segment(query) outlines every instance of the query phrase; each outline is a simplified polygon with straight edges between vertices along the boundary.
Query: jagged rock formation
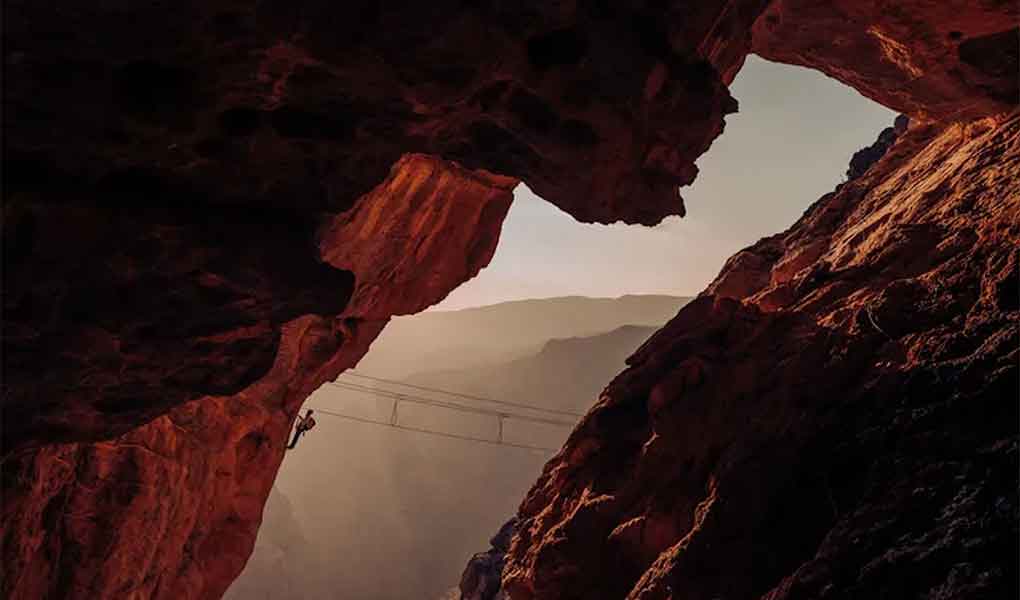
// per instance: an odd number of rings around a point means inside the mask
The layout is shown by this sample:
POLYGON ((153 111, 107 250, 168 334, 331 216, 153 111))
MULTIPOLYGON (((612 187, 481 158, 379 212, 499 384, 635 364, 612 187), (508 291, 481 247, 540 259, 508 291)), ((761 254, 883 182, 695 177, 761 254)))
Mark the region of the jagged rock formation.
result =
MULTIPOLYGON (((873 313, 911 309, 908 334, 950 321, 974 307, 970 280, 980 279, 979 308, 966 323, 1000 333, 990 306, 1008 312, 1012 281, 975 252, 1016 242, 1010 212, 988 202, 1010 200, 999 164, 1011 159, 1010 124, 949 125, 1009 110, 1016 87, 1015 4, 915 2, 895 12, 873 3, 772 2, 753 0, 712 3, 435 3, 381 7, 377 2, 270 1, 244 6, 225 1, 146 4, 123 1, 62 6, 14 0, 5 5, 3 275, 3 595, 8 598, 117 597, 213 598, 219 596, 246 561, 294 412, 315 387, 357 361, 390 315, 427 307, 487 262, 516 179, 581 220, 650 223, 684 210, 675 188, 694 180, 694 161, 723 129, 723 115, 737 108, 726 89, 752 45, 763 56, 817 67, 919 120, 938 120, 927 146, 920 128, 910 143, 947 169, 981 159, 996 176, 946 177, 946 188, 885 193, 887 222, 855 231, 852 240, 886 244, 890 250, 843 247, 796 286, 787 279, 824 254, 829 233, 804 227, 803 253, 769 245, 744 263, 746 278, 720 282, 714 293, 755 300, 746 306, 701 301, 684 312, 712 324, 732 313, 775 327, 805 327, 790 314, 836 319, 857 305, 794 311, 783 308, 843 268, 853 274, 840 292, 859 291, 873 313), (917 278, 925 260, 947 265, 958 257, 960 289, 896 283, 869 261, 917 278), (787 256, 780 273, 747 267, 787 256)), ((933 365, 972 343, 945 333, 910 341, 907 350, 944 340, 929 356, 889 357, 893 365, 933 365)), ((879 349, 840 325, 851 365, 879 349)), ((817 217, 849 236, 852 215, 835 210, 817 217)), ((959 359, 949 372, 992 374, 989 364, 959 359)), ((606 472, 609 486, 622 462, 586 463, 584 473, 606 472)), ((641 414, 624 411, 636 427, 611 444, 641 439, 641 414)), ((850 407, 861 380, 848 379, 839 393, 850 407)), ((519 564, 517 588, 526 591, 535 579, 519 564)), ((649 349, 686 333, 672 326, 649 349)), ((704 341, 708 356, 721 351, 715 338, 704 341)), ((960 504, 966 518, 980 509, 960 504)))
POLYGON ((500 528, 499 532, 490 540, 491 548, 487 551, 474 555, 466 567, 459 585, 460 595, 460 600, 503 600, 503 595, 501 591, 501 579, 506 553, 509 548, 512 537, 516 531, 517 519, 513 518, 500 528))
POLYGON ((883 130, 874 143, 856 152, 851 158, 846 174, 848 180, 856 179, 862 175, 876 162, 886 154, 889 149, 900 135, 905 132, 910 120, 902 114, 895 120, 894 125, 883 130))
POLYGON ((878 102, 923 121, 964 121, 1010 110, 1020 102, 1020 90, 1016 84, 1019 8, 1013 3, 991 0, 974 2, 969 0, 921 0, 892 4, 876 0, 775 0, 753 27, 753 51, 766 59, 815 68, 845 83, 878 102))
POLYGON ((504 585, 510 599, 823 598, 864 597, 1006 598, 1017 595, 1018 457, 1017 404, 1020 309, 1020 115, 964 125, 912 127, 863 175, 820 199, 789 231, 763 240, 732 258, 712 285, 629 359, 630 366, 607 389, 521 505, 518 535, 507 558, 504 585))

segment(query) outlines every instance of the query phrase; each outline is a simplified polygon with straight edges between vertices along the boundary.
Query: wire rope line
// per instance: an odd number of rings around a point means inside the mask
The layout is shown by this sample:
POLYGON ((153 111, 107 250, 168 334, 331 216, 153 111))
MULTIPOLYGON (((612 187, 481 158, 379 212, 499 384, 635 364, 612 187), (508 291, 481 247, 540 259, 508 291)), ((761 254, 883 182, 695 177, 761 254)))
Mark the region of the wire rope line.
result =
POLYGON ((396 401, 430 406, 468 413, 485 415, 505 419, 510 419, 557 426, 572 427, 576 424, 569 421, 552 419, 506 411, 495 410, 435 399, 375 388, 344 382, 328 382, 328 385, 341 389, 371 394, 396 401))
POLYGON ((361 423, 393 428, 404 431, 427 434, 447 438, 484 444, 547 452, 555 452, 559 449, 504 441, 482 438, 402 425, 398 423, 375 420, 335 412, 320 408, 314 408, 315 412, 339 418, 361 423))
POLYGON ((446 395, 448 397, 491 403, 499 406, 494 407, 471 405, 444 399, 428 397, 417 394, 343 380, 327 382, 327 385, 346 391, 371 395, 393 401, 388 421, 346 414, 317 407, 313 410, 326 415, 355 422, 393 428, 401 431, 419 433, 471 442, 547 452, 557 452, 556 448, 512 442, 504 440, 504 422, 510 420, 564 427, 573 427, 576 422, 519 412, 498 407, 509 407, 551 415, 563 415, 578 418, 583 417, 583 413, 539 407, 532 405, 491 399, 442 389, 415 385, 362 374, 347 372, 346 374, 381 384, 446 395), (496 418, 497 434, 496 439, 460 434, 400 424, 399 407, 401 403, 413 404, 496 418))
POLYGON ((510 402, 443 389, 424 386, 357 373, 353 371, 347 371, 342 375, 355 377, 386 384, 404 387, 421 391, 437 393, 469 400, 479 401, 552 414, 577 417, 584 417, 583 413, 573 411, 554 409, 523 403, 510 402))

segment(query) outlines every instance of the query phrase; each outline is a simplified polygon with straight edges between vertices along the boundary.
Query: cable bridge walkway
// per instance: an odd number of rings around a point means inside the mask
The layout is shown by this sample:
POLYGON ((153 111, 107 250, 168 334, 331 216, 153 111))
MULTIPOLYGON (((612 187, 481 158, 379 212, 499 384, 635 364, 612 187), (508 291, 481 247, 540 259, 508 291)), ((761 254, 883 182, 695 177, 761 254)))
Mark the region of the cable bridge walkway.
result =
POLYGON ((326 385, 346 391, 369 395, 392 401, 389 420, 373 419, 339 412, 315 406, 311 407, 315 412, 341 419, 417 433, 478 443, 554 453, 559 449, 510 441, 504 438, 504 424, 508 421, 513 421, 570 428, 582 417, 584 413, 542 407, 534 405, 495 399, 436 388, 417 385, 349 371, 342 374, 343 378, 354 377, 367 383, 339 379, 326 385), (407 425, 400 421, 400 408, 402 404, 417 405, 469 414, 493 417, 497 426, 496 438, 487 438, 407 425), (441 395, 454 400, 427 397, 425 393, 441 395), (487 406, 466 404, 464 400, 474 403, 483 403, 487 406), (385 388, 397 387, 399 391, 385 388), (387 387, 375 387, 380 384, 387 387))

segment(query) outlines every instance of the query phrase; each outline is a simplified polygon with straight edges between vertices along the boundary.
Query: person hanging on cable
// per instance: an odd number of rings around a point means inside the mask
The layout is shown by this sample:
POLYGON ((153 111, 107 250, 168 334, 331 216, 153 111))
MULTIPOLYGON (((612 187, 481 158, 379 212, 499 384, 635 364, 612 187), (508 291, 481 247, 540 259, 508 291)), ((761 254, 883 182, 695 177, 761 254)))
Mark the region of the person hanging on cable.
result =
POLYGON ((312 415, 314 410, 308 409, 304 417, 299 415, 298 419, 292 440, 287 448, 288 449, 294 449, 300 437, 310 430, 315 427, 316 423, 312 415))

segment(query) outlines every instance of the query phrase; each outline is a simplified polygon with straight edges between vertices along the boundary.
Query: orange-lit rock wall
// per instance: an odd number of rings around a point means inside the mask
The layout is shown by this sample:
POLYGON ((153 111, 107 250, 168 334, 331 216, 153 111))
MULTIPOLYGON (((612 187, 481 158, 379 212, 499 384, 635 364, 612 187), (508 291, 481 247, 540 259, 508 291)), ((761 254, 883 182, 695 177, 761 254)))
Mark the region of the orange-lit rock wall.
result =
POLYGON ((404 156, 377 190, 362 200, 375 208, 356 209, 337 227, 330 227, 319 242, 326 260, 354 274, 358 285, 347 308, 338 315, 306 315, 284 324, 271 370, 237 394, 194 399, 125 434, 104 441, 47 445, 16 450, 3 459, 3 597, 12 599, 63 598, 219 598, 243 568, 253 547, 266 500, 284 455, 292 424, 306 396, 360 360, 391 315, 418 311, 440 300, 461 282, 473 276, 491 259, 515 183, 512 179, 468 171, 452 163, 417 155, 404 156), (336 248, 366 241, 397 251, 340 255, 336 248), (471 224, 456 237, 446 234, 460 224, 471 224), (432 249, 421 253, 407 252, 414 247, 432 249), (401 220, 380 222, 384 214, 401 220), (427 277, 427 286, 414 277, 427 277))

